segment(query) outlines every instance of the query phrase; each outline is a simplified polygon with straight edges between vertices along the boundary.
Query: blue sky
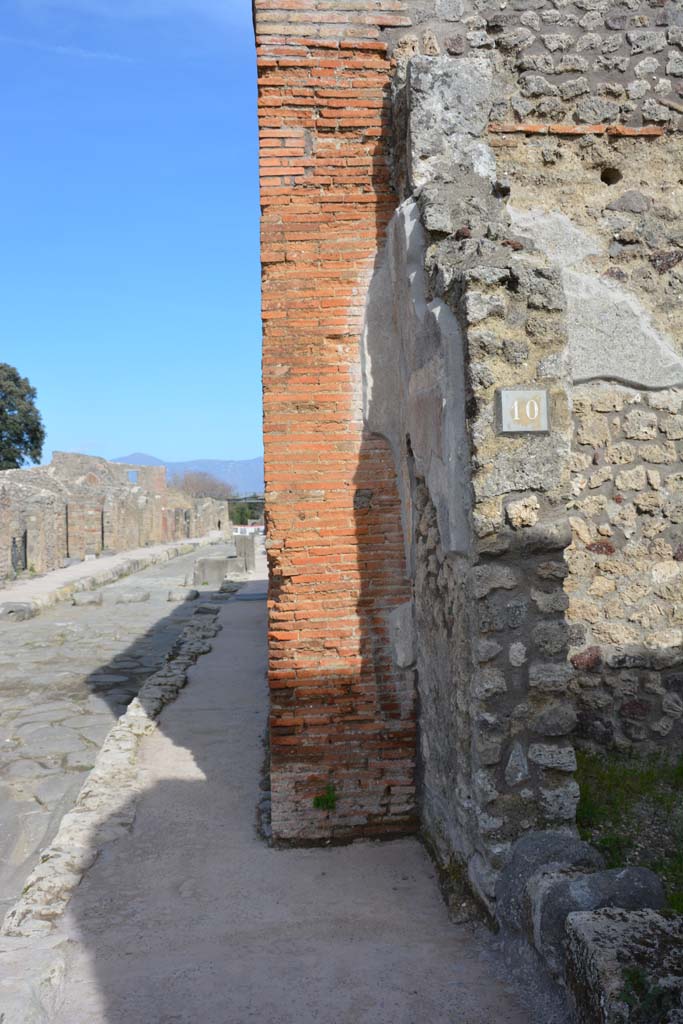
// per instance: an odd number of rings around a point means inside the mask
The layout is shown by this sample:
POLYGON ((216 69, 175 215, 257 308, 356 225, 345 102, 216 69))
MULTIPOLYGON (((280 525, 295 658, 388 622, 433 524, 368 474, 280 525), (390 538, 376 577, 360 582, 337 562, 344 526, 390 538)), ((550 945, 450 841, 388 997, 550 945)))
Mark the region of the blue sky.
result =
POLYGON ((254 457, 262 452, 261 427, 256 91, 250 0, 0 0, 0 361, 15 365, 35 386, 48 434, 45 457, 57 448, 114 457, 140 450, 167 459, 254 457))

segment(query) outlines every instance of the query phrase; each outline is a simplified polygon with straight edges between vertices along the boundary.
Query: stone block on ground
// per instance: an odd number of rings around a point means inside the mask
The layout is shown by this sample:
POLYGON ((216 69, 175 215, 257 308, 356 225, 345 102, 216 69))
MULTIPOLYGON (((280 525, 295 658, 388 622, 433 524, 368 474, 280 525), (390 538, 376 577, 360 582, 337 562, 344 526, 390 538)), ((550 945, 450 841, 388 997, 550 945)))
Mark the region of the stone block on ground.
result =
POLYGON ((123 591, 116 596, 115 604, 130 604, 146 602, 150 599, 150 592, 142 589, 135 589, 133 590, 123 591))
POLYGON ((32 618, 38 613, 32 604, 25 602, 7 602, 0 605, 0 620, 19 622, 32 618))
POLYGON ((614 907, 630 910, 650 909, 660 910, 666 907, 667 901, 662 883, 656 874, 646 868, 631 867, 586 873, 581 873, 541 869, 528 883, 527 888, 535 947, 554 973, 561 974, 564 969, 564 950, 566 935, 566 922, 570 913, 614 907))
POLYGON ((166 600, 170 602, 195 601, 199 596, 199 592, 196 589, 181 587, 170 589, 166 600))
POLYGON ((208 586, 214 589, 218 590, 223 582, 227 574, 229 565, 229 556, 215 557, 198 558, 195 564, 193 578, 193 582, 195 586, 208 586))
POLYGON ((101 606, 103 603, 103 595, 102 591, 85 591, 74 594, 72 600, 72 604, 77 607, 88 606, 101 606))
POLYGON ((497 916, 502 924, 516 931, 523 930, 527 898, 526 888, 529 881, 543 867, 569 868, 591 870, 601 870, 605 865, 601 855, 587 843, 579 840, 570 833, 555 831, 535 831, 523 836, 514 846, 510 857, 499 877, 496 888, 496 900, 497 916))
POLYGON ((226 594, 230 595, 236 593, 240 589, 240 585, 230 581, 224 581, 219 589, 221 594, 226 594))
POLYGON ((683 1021, 683 915, 665 915, 652 910, 629 911, 609 908, 591 912, 577 912, 570 914, 567 920, 567 983, 575 1004, 578 1024, 675 1024, 683 1021))
POLYGON ((204 603, 195 608, 194 615, 216 616, 220 611, 220 605, 208 603, 204 603))

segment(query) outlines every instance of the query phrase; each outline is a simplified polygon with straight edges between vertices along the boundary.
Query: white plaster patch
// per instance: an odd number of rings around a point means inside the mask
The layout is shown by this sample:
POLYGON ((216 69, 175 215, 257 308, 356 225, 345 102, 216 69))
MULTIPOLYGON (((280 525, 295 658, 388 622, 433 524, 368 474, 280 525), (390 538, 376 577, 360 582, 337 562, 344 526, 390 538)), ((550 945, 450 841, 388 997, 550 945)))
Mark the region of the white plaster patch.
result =
POLYGON ((579 228, 564 214, 556 211, 550 212, 537 208, 522 210, 508 204, 508 211, 514 228, 517 233, 530 235, 536 244, 550 259, 566 268, 577 265, 591 255, 599 255, 604 251, 604 247, 600 241, 584 230, 579 228))
POLYGON ((604 379, 644 388, 659 389, 683 383, 683 359, 677 354, 669 337, 656 329, 649 313, 633 292, 600 278, 583 265, 588 256, 604 254, 603 244, 588 232, 579 228, 563 213, 538 209, 522 210, 509 206, 508 211, 516 231, 529 235, 538 247, 560 268, 567 304, 568 345, 574 383, 604 379))

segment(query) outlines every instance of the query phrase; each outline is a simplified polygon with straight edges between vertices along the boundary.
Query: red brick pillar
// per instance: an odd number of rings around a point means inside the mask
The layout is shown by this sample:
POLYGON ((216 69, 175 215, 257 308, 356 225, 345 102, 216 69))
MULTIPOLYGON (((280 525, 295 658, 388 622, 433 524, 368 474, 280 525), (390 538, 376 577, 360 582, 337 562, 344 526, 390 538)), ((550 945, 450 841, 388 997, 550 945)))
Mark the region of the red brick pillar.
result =
POLYGON ((413 829, 415 742, 413 679, 393 665, 386 622, 390 611, 410 599, 393 458, 387 442, 363 430, 359 349, 367 285, 396 199, 391 189, 385 151, 390 67, 380 35, 382 25, 405 23, 394 3, 367 2, 363 9, 335 15, 313 0, 256 0, 261 166, 264 352, 263 357, 266 506, 271 581, 269 616, 273 832, 276 839, 305 840, 402 833, 413 829), (315 797, 327 794, 327 808, 314 806, 315 797))

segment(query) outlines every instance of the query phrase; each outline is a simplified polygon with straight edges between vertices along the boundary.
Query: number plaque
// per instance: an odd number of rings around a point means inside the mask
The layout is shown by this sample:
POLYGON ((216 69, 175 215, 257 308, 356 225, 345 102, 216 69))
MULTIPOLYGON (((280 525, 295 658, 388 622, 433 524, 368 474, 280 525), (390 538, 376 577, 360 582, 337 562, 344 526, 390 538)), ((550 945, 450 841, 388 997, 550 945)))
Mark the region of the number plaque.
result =
POLYGON ((498 403, 498 432, 502 434, 532 433, 549 433, 548 393, 545 389, 531 390, 502 389, 497 393, 498 403))

